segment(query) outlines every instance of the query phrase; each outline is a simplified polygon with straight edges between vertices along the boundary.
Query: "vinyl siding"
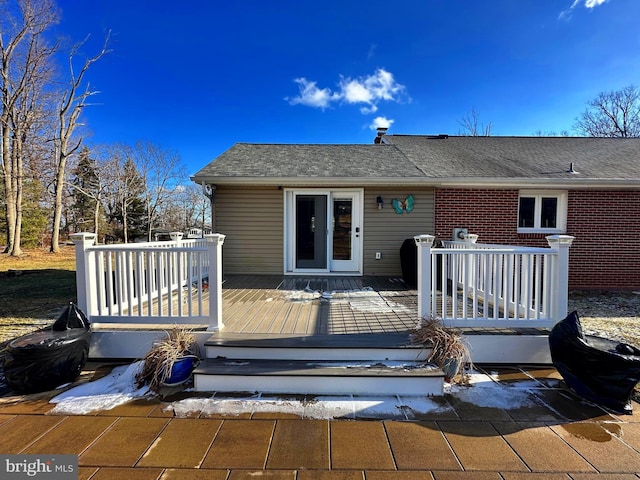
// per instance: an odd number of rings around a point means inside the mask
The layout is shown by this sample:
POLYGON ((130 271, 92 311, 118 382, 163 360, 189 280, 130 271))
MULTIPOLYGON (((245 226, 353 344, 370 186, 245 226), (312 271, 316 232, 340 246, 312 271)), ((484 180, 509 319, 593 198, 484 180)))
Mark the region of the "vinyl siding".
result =
POLYGON ((406 189, 398 188, 386 189, 385 188, 365 188, 364 199, 364 225, 363 229, 364 241, 363 249, 364 257, 364 275, 396 276, 401 274, 400 257, 400 248, 404 240, 420 234, 434 234, 434 198, 435 194, 433 188, 410 188, 406 189), (409 194, 413 195, 415 202, 413 211, 410 213, 396 214, 390 202, 394 198, 403 201, 409 194), (376 200, 377 196, 383 196, 384 205, 382 210, 378 210, 376 200), (375 252, 381 252, 382 256, 381 260, 375 260, 375 252))
MULTIPOLYGON (((223 269, 226 274, 283 274, 283 245, 284 237, 283 213, 284 193, 276 187, 246 187, 218 186, 216 194, 215 219, 215 231, 227 235, 223 248, 223 269)), ((363 250, 365 275, 396 276, 401 274, 399 250, 404 240, 419 234, 432 234, 434 230, 434 188, 417 189, 385 188, 365 188, 364 198, 363 250), (412 213, 396 214, 391 205, 392 197, 403 201, 410 193, 414 196, 415 204, 412 213), (379 195, 384 198, 384 208, 378 211, 376 200, 379 195), (382 260, 375 260, 375 252, 381 252, 382 260)))
POLYGON ((226 274, 283 274, 283 191, 275 187, 244 187, 218 186, 216 193, 215 220, 215 231, 226 235, 223 251, 223 269, 226 274))

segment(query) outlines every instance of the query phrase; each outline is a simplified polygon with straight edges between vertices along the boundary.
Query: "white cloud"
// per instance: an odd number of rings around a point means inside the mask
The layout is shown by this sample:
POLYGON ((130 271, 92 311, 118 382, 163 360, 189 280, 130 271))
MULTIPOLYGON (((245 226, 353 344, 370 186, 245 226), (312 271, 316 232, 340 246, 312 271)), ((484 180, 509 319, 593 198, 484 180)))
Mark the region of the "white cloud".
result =
POLYGON ((324 108, 328 107, 330 102, 335 99, 335 94, 332 94, 329 88, 319 89, 317 86, 316 82, 310 81, 303 77, 293 79, 299 86, 299 95, 292 98, 285 98, 293 105, 300 104, 312 107, 325 109, 324 108))
POLYGON ((567 9, 563 11, 559 14, 559 19, 570 19, 572 15, 574 9, 578 7, 584 2, 584 7, 591 10, 592 9, 603 4, 609 0, 574 0, 571 6, 567 9))
POLYGON ((333 102, 344 102, 350 104, 364 104, 359 110, 364 114, 374 114, 378 109, 377 103, 381 101, 391 101, 400 102, 406 91, 405 86, 397 82, 392 73, 380 68, 371 75, 357 78, 341 77, 339 84, 339 90, 335 92, 328 88, 320 89, 315 81, 310 81, 303 77, 294 80, 299 86, 300 91, 298 96, 291 98, 285 98, 293 105, 299 104, 323 109, 327 107, 333 102))
POLYGON ((375 113, 378 109, 379 108, 375 105, 372 105, 368 107, 365 106, 360 108, 360 112, 363 114, 370 114, 375 113))
POLYGON ((370 126, 371 130, 376 130, 379 128, 390 128, 394 121, 393 119, 387 119, 386 117, 380 116, 374 119, 370 126))
POLYGON ((371 103, 373 98, 373 94, 369 88, 362 83, 356 80, 347 80, 349 81, 342 82, 340 86, 343 97, 348 103, 371 103))
POLYGON ((399 94, 403 93, 404 86, 396 82, 392 74, 382 69, 378 69, 376 74, 368 77, 365 82, 369 90, 373 92, 375 97, 386 100, 395 100, 399 94))
POLYGON ((398 100, 398 96, 405 90, 405 87, 395 81, 393 74, 383 69, 379 69, 372 75, 355 79, 347 78, 340 81, 341 92, 345 99, 349 103, 367 103, 371 104, 379 100, 384 100, 391 101, 398 100))

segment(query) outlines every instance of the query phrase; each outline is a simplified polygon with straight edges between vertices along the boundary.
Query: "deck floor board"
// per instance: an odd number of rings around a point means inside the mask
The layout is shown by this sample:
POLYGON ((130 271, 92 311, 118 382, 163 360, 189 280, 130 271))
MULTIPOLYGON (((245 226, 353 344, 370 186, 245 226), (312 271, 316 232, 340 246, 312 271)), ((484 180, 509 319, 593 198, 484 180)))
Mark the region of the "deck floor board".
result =
MULTIPOLYGON (((280 276, 274 275, 226 275, 223 282, 222 297, 222 321, 226 332, 248 334, 295 334, 305 336, 329 334, 333 335, 348 334, 407 332, 415 328, 418 321, 418 304, 417 291, 409 287, 399 278, 377 277, 280 276)), ((202 298, 202 307, 192 301, 194 293, 180 292, 184 302, 183 309, 207 315, 209 306, 208 290, 202 298)), ((454 305, 453 298, 438 292, 438 303, 445 301, 449 313, 454 305)), ((463 308, 465 303, 458 291, 456 305, 459 318, 464 318, 463 308)), ((166 297, 163 302, 154 302, 153 309, 167 310, 166 297)), ((137 307, 132 310, 133 317, 137 314, 137 307)))
POLYGON ((294 334, 303 335, 400 332, 404 332, 415 326, 417 315, 416 291, 408 288, 399 280, 371 277, 290 277, 243 275, 230 275, 225 277, 223 285, 223 320, 225 332, 249 334, 294 334))

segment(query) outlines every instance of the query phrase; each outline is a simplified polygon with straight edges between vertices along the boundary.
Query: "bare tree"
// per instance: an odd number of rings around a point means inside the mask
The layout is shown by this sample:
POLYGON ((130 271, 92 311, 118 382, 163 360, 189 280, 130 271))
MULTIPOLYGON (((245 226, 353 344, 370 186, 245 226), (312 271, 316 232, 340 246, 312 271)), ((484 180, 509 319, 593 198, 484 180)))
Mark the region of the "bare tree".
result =
POLYGON ((57 45, 48 46, 44 40, 44 32, 58 21, 58 14, 54 4, 48 0, 19 0, 4 3, 0 17, 0 94, 1 98, 0 113, 0 130, 1 144, 0 153, 6 210, 7 238, 5 253, 15 256, 21 255, 22 200, 23 192, 24 156, 37 123, 42 93, 50 71, 51 58, 57 50, 57 45))
POLYGON ((105 192, 106 207, 110 218, 112 222, 119 222, 122 228, 122 237, 124 242, 128 244, 132 223, 140 224, 139 218, 137 219, 144 207, 143 195, 146 189, 145 180, 138 170, 135 160, 135 150, 129 145, 116 145, 111 148, 110 159, 110 170, 105 174, 110 177, 107 181, 108 187, 105 192))
POLYGON ((82 143, 82 138, 73 139, 73 135, 78 125, 79 116, 85 107, 89 105, 87 102, 90 96, 99 93, 91 89, 88 82, 82 90, 84 76, 92 64, 108 53, 107 47, 110 35, 107 33, 102 49, 94 56, 86 59, 78 74, 74 73, 74 60, 80 49, 86 42, 87 38, 82 42, 72 48, 68 61, 69 65, 70 79, 68 89, 62 93, 61 99, 57 111, 58 120, 55 141, 55 173, 54 186, 55 194, 51 244, 50 252, 59 252, 59 243, 60 225, 62 216, 63 196, 68 158, 78 150, 82 143))
POLYGON ((210 219, 208 207, 209 203, 208 199, 203 193, 201 185, 190 183, 181 188, 181 193, 177 199, 182 212, 182 221, 180 230, 185 231, 192 227, 200 227, 203 231, 210 227, 210 219))
POLYGON ((136 164, 146 186, 144 194, 146 215, 147 235, 147 240, 152 241, 152 231, 156 226, 157 217, 161 208, 164 204, 169 203, 179 187, 179 182, 186 178, 187 174, 182 166, 179 154, 148 142, 137 142, 135 149, 136 164))
POLYGON ((595 137, 640 137, 640 89, 632 84, 620 90, 616 91, 602 92, 594 99, 589 102, 587 109, 577 118, 574 128, 580 135, 595 137))
POLYGON ((105 198, 108 191, 113 190, 113 182, 117 182, 117 178, 109 173, 117 170, 114 160, 110 158, 96 159, 90 157, 89 149, 86 146, 80 154, 80 161, 76 168, 74 181, 68 183, 76 195, 83 197, 88 201, 88 207, 92 208, 93 226, 93 232, 98 236, 100 232, 101 209, 104 210, 104 204, 105 198))
POLYGON ((473 107, 469 112, 464 115, 458 122, 463 129, 459 134, 465 136, 491 136, 492 123, 484 124, 479 122, 479 114, 473 107))
POLYGON ((190 209, 184 208, 188 215, 184 216, 188 219, 188 223, 187 227, 195 225, 200 225, 204 232, 207 229, 213 230, 210 207, 210 196, 206 195, 206 192, 203 192, 203 186, 196 184, 190 184, 187 190, 190 199, 189 201, 190 209))
POLYGON ((533 132, 532 136, 539 137, 569 137, 570 135, 568 131, 566 130, 562 130, 559 132, 551 130, 552 131, 543 131, 539 129, 538 131, 533 132))

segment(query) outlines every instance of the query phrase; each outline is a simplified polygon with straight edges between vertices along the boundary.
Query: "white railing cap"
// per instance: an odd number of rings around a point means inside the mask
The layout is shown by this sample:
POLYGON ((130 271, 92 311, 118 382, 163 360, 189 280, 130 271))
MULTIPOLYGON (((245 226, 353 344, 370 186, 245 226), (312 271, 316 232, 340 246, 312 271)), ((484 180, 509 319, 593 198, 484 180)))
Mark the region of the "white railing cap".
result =
POLYGON ((75 233, 70 235, 71 240, 76 244, 89 242, 91 244, 95 243, 97 236, 95 233, 87 232, 81 232, 75 233))
POLYGON ((423 234, 422 235, 418 235, 414 236, 414 240, 416 245, 419 246, 431 246, 435 239, 435 235, 423 234))
POLYGON ((554 247, 557 246, 571 246, 573 241, 575 238, 574 236, 566 235, 553 235, 545 237, 550 246, 554 247))
POLYGON ((218 233, 214 233, 216 234, 205 234, 205 238, 209 244, 222 245, 223 245, 226 235, 218 233))

